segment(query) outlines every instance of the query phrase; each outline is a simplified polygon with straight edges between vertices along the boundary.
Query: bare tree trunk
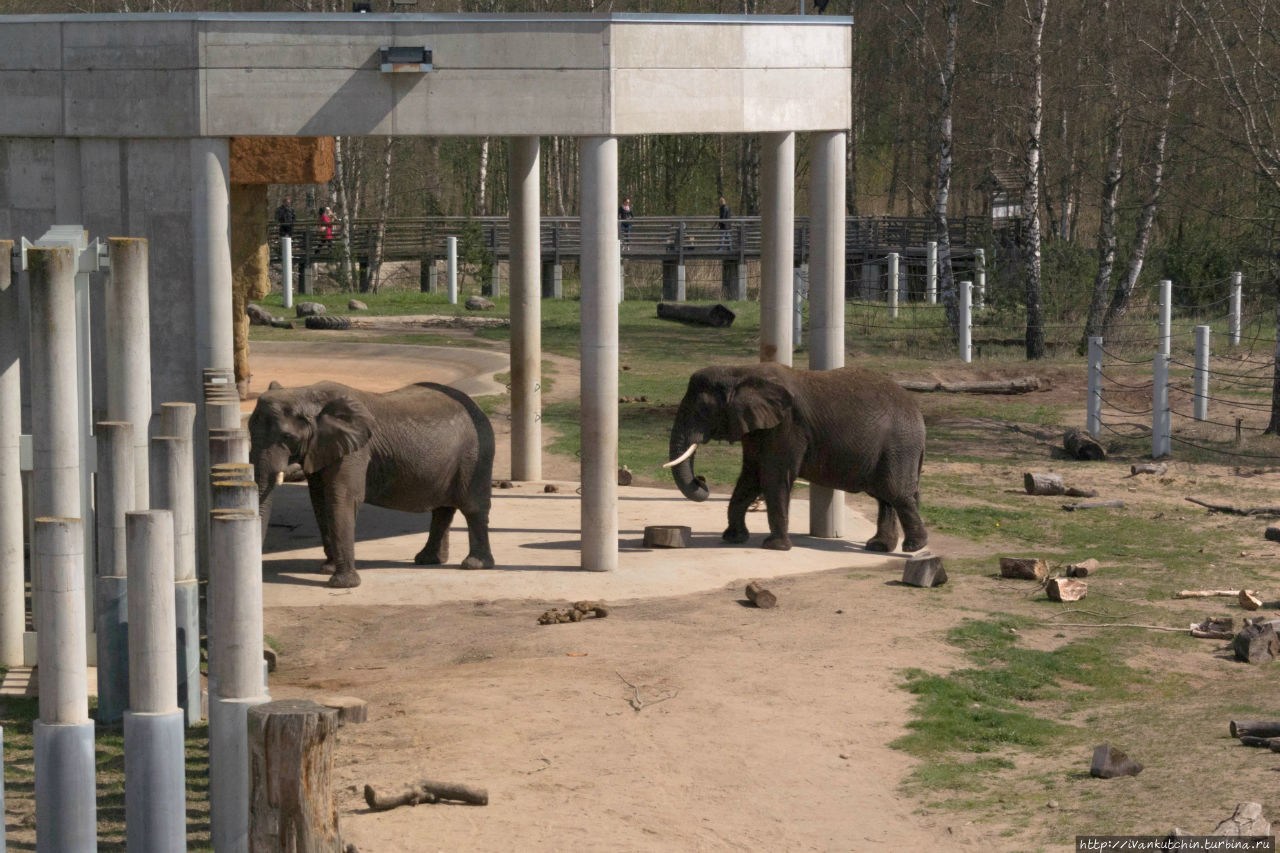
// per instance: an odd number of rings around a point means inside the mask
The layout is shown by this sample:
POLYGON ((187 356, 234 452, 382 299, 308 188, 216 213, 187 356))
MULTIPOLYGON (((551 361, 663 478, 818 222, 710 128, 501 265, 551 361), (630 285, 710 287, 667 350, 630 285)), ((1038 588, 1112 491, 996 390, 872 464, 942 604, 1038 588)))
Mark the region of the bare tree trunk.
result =
POLYGON ((481 137, 479 156, 478 184, 477 193, 477 207, 479 215, 483 216, 487 215, 487 187, 490 141, 488 136, 481 137))
POLYGON ((551 167, 553 184, 556 215, 562 217, 567 215, 565 202, 563 162, 564 158, 563 142, 560 136, 553 137, 552 148, 553 157, 551 167))
POLYGON ((1026 291, 1026 358, 1039 359, 1045 355, 1044 333, 1041 300, 1041 246, 1039 204, 1039 191, 1043 98, 1042 40, 1046 17, 1048 0, 1026 0, 1031 32, 1032 90, 1030 105, 1027 140, 1022 218, 1024 227, 1026 291))
POLYGON ((1141 210, 1133 242, 1127 271, 1123 279, 1117 284, 1102 327, 1103 338, 1108 337, 1112 328, 1122 319, 1127 310, 1143 266, 1150 239, 1150 235, 1161 198, 1172 99, 1176 76, 1176 69, 1173 59, 1179 40, 1180 10, 1174 7, 1165 53, 1167 71, 1160 109, 1160 117, 1153 149, 1150 193, 1141 210))
POLYGON ((351 289, 355 286, 351 249, 350 228, 351 218, 349 200, 348 174, 349 168, 343 163, 346 158, 349 141, 347 137, 337 136, 335 140, 335 185, 338 201, 344 222, 340 229, 342 253, 340 261, 340 273, 345 287, 351 289))
POLYGON ((1080 345, 1080 352, 1086 350, 1089 337, 1102 335, 1104 317, 1117 250, 1116 213, 1120 184, 1123 177, 1123 133, 1128 111, 1121 99, 1111 41, 1110 1, 1103 0, 1100 13, 1104 35, 1104 70, 1107 91, 1111 105, 1107 129, 1107 171, 1103 181, 1097 247, 1098 265, 1084 332, 1080 345))
POLYGON ((390 206, 390 193, 393 157, 394 137, 385 137, 383 159, 383 171, 380 206, 372 257, 370 263, 369 276, 370 290, 376 294, 380 287, 381 268, 383 260, 383 247, 390 206))
POLYGON ((950 244, 948 218, 953 166, 953 118, 952 114, 958 34, 959 0, 947 0, 943 8, 947 24, 947 36, 943 60, 939 69, 940 101, 938 133, 939 153, 934 211, 933 216, 938 247, 939 287, 947 319, 954 336, 959 326, 959 311, 950 244))

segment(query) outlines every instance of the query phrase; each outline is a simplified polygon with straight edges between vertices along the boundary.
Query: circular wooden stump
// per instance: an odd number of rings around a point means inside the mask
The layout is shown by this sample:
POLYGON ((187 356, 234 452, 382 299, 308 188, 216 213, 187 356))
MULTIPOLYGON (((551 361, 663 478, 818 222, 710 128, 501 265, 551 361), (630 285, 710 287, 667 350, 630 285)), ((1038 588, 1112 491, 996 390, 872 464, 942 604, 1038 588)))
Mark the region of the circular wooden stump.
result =
POLYGON ((652 525, 645 527, 643 543, 644 547, 681 548, 688 547, 691 541, 691 528, 687 526, 676 526, 652 525))

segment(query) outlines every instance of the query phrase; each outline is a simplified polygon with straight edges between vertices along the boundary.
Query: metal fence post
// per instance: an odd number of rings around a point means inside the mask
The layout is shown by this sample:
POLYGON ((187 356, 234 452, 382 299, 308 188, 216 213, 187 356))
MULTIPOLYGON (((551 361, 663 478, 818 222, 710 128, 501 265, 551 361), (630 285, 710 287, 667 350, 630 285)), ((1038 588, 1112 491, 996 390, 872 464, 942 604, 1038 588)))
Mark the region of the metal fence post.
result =
POLYGON ((280 245, 282 277, 282 286, 283 308, 293 308, 293 274, 292 251, 292 238, 284 235, 280 240, 280 245))
POLYGON ((1195 328, 1194 373, 1194 418, 1198 421, 1205 421, 1207 417, 1210 341, 1211 330, 1209 325, 1200 325, 1195 328))
POLYGON ((929 241, 926 246, 926 296, 928 304, 937 304, 937 299, 938 245, 936 241, 929 241))
POLYGON ((1242 272, 1233 272, 1232 277, 1232 283, 1230 297, 1229 330, 1229 342, 1232 347, 1238 346, 1240 342, 1241 329, 1242 272))
POLYGON ((889 309, 889 317, 898 318, 899 284, 899 254, 894 252, 888 254, 888 269, 887 298, 889 309))
POLYGON ((972 282, 962 281, 960 285, 959 353, 962 361, 969 364, 972 360, 972 282))
POLYGON ((1157 459, 1168 454, 1170 441, 1169 434, 1168 379, 1169 356, 1157 350, 1153 363, 1152 450, 1152 457, 1157 459))
POLYGON ((1103 337, 1094 336, 1089 338, 1088 359, 1088 376, 1087 419, 1086 426, 1088 433, 1097 440, 1101 432, 1101 382, 1103 347, 1103 337))
POLYGON ((457 304, 458 298, 458 274, 457 251, 457 236, 447 236, 446 240, 447 248, 447 281, 449 304, 457 304))
POLYGON ((1172 284, 1171 280, 1161 280, 1160 285, 1159 307, 1160 315, 1160 352, 1167 357, 1171 354, 1171 318, 1172 284))

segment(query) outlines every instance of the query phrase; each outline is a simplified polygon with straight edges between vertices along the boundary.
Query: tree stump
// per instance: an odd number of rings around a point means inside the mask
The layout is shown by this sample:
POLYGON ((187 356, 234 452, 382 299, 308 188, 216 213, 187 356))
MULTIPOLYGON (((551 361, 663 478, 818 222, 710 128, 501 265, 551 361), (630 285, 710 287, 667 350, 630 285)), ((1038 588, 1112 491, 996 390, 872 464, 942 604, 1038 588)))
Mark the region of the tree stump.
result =
POLYGON ((1237 660, 1257 664, 1269 662, 1280 655, 1280 637, 1269 624, 1250 624, 1237 633, 1232 643, 1233 651, 1237 660))
POLYGON ((1107 744, 1096 746, 1093 755, 1090 770, 1090 775, 1097 778, 1113 778, 1126 775, 1135 776, 1143 770, 1143 764, 1131 759, 1123 752, 1107 744))
POLYGON ((1099 560, 1090 558, 1083 561, 1069 565, 1066 570, 1068 577, 1077 578, 1084 578, 1096 574, 1100 567, 1099 560))
POLYGON ((1034 495, 1060 495, 1064 493, 1065 488, 1062 476, 1050 473, 1041 473, 1025 472, 1024 477, 1024 487, 1027 494, 1034 495))
POLYGON ((1098 442, 1086 433, 1075 429, 1069 429, 1064 436, 1064 448, 1074 459, 1100 461, 1106 459, 1106 452, 1098 442))
POLYGON ((1047 582, 1046 591, 1049 599, 1056 602, 1070 602, 1077 601, 1085 597, 1087 592, 1087 584, 1081 580, 1066 578, 1052 578, 1047 582))
POLYGON ((776 606, 776 597, 773 593, 762 587, 756 582, 750 582, 745 589, 745 594, 748 600, 758 608, 765 609, 770 609, 776 606))
POLYGON ((1238 737, 1251 736, 1267 738, 1280 737, 1280 721, 1238 720, 1232 720, 1229 725, 1229 730, 1232 737, 1238 737))
POLYGON ((919 587, 931 587, 945 584, 948 580, 946 572, 940 557, 930 555, 913 557, 907 560, 904 569, 902 580, 903 584, 919 587))
POLYGON ((1252 591, 1241 589, 1237 596, 1239 604, 1243 609, 1250 611, 1258 610, 1262 605, 1262 601, 1252 591))
POLYGON ((1024 558, 1000 557, 1000 569, 1001 577, 1028 580, 1042 581, 1048 576, 1048 565, 1044 560, 1036 558, 1024 558))
POLYGON ((339 727, 349 723, 363 723, 367 721, 368 715, 368 707, 366 701, 357 697, 336 695, 320 696, 316 700, 319 705, 336 710, 339 727))
POLYGON ((691 539, 691 528, 687 526, 669 525, 651 525, 644 528, 643 546, 649 548, 659 547, 664 548, 684 548, 689 546, 691 539))
POLYGON ((333 788, 333 748, 338 722, 338 712, 307 700, 280 700, 256 706, 248 711, 250 754, 250 810, 249 853, 343 853, 333 788))
POLYGON ((1167 471, 1168 467, 1166 463, 1138 463, 1131 465, 1131 476, 1135 476, 1141 474, 1148 474, 1158 476, 1164 475, 1167 471))
POLYGON ((1271 525, 1266 528, 1264 532, 1264 538, 1269 541, 1273 541, 1280 542, 1280 525, 1271 525))

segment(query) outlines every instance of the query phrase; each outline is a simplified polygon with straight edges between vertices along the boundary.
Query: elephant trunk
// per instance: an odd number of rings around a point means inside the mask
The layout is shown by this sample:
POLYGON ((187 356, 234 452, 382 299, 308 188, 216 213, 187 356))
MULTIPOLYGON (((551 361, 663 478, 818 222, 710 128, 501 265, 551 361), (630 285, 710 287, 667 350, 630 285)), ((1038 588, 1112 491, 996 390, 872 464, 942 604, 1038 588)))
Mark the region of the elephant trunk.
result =
POLYGON ((275 488, 283 479, 285 468, 288 463, 288 452, 283 450, 276 452, 266 452, 254 453, 251 460, 255 468, 255 480, 257 485, 259 514, 262 539, 265 541, 269 525, 275 488))
POLYGON ((671 468, 674 479, 682 494, 688 499, 699 502, 704 501, 710 496, 704 478, 694 475, 693 462, 697 452, 688 453, 692 446, 705 440, 705 436, 683 425, 678 417, 671 434, 670 445, 670 459, 675 460, 685 457, 671 468))

